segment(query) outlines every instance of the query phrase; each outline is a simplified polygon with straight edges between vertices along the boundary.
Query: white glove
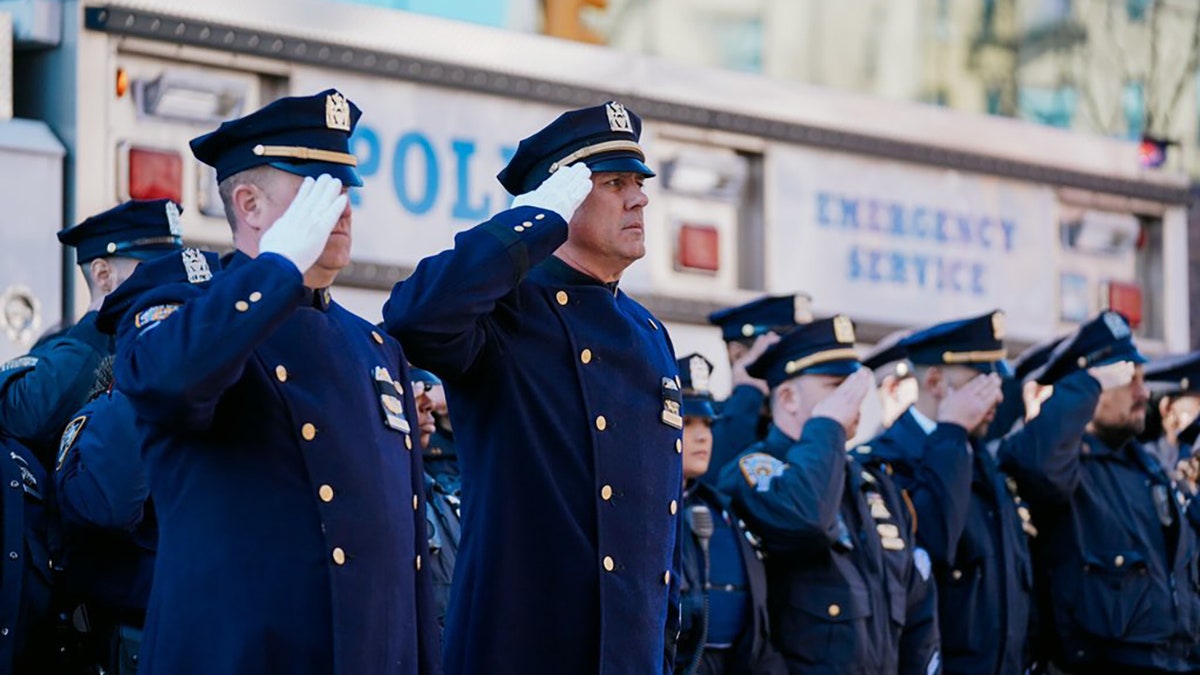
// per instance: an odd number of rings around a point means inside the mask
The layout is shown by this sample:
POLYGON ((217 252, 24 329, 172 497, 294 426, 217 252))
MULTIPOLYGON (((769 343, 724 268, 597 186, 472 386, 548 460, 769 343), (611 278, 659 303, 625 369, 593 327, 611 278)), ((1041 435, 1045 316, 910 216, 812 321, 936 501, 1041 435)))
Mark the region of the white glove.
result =
POLYGON ((1089 368, 1087 373, 1099 382, 1103 391, 1107 391, 1125 386, 1132 381, 1135 370, 1134 364, 1130 361, 1121 361, 1113 363, 1089 368))
POLYGON ((569 222, 592 188, 590 169, 584 163, 577 163, 555 172, 534 190, 516 197, 511 207, 532 206, 553 211, 569 222))
POLYGON ((293 263, 302 274, 306 273, 321 255, 332 230, 346 207, 347 196, 341 194, 342 182, 324 173, 317 179, 306 177, 285 213, 277 219, 263 235, 259 245, 260 252, 279 254, 293 263))

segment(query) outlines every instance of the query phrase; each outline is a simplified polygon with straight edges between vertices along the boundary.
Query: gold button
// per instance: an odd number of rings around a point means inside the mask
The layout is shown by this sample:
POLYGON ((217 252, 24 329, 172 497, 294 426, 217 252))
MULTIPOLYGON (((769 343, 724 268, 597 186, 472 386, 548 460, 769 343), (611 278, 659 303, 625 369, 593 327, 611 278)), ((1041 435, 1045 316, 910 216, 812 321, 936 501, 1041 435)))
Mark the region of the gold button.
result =
POLYGON ((382 336, 376 331, 371 332, 372 337, 377 344, 383 344, 384 341, 382 336))
POLYGON ((419 500, 418 496, 414 494, 413 497, 412 502, 414 511, 417 511, 419 507, 419 500))
POLYGON ((615 567, 615 562, 611 556, 605 556, 603 559, 603 565, 606 571, 612 572, 615 567))
POLYGON ((246 312, 249 308, 249 303, 243 300, 240 300, 235 303, 235 309, 239 312, 246 312))
POLYGON ((520 225, 518 225, 513 228, 515 232, 521 233, 525 231, 525 227, 520 225))
POLYGON ((609 485, 604 485, 600 491, 601 496, 603 500, 608 501, 610 500, 613 494, 613 488, 609 485))
POLYGON ((335 547, 332 551, 332 558, 335 564, 339 565, 339 566, 344 564, 346 558, 345 553, 341 547, 335 547))
POLYGON ((406 449, 411 450, 412 450, 413 445, 412 443, 411 436, 406 435, 405 438, 405 443, 406 449))
POLYGON ((305 423, 302 427, 301 431, 303 439, 307 441, 311 441, 315 438, 316 432, 316 427, 311 423, 305 423))
POLYGON ((521 224, 525 227, 528 228, 533 226, 533 222, 529 221, 526 221, 521 224))
POLYGON ((253 303, 260 301, 263 297, 261 292, 256 291, 249 294, 249 301, 253 303))
POLYGON ((536 220, 542 220, 545 218, 545 214, 541 213, 538 213, 535 217, 536 220))
POLYGON ((603 431, 607 428, 607 423, 606 419, 602 414, 596 418, 595 423, 596 427, 599 431, 603 431))
POLYGON ((1125 562, 1125 559, 1123 555, 1117 555, 1114 559, 1114 565, 1119 568, 1123 566, 1125 562))
POLYGON ((676 500, 671 500, 669 507, 669 511, 671 515, 675 515, 677 513, 678 505, 676 500))
POLYGON ((669 570, 664 573, 663 577, 663 581, 664 585, 670 585, 671 573, 669 570))
POLYGON ((592 353, 590 349, 586 348, 582 350, 580 357, 582 364, 589 364, 592 358, 592 353))
POLYGON ((838 617, 841 613, 841 609, 839 605, 835 604, 831 604, 828 608, 828 613, 830 617, 838 617))
POLYGON ((420 571, 422 563, 420 555, 417 555, 415 561, 415 570, 420 571))
POLYGON ((117 248, 116 242, 109 242, 106 247, 106 251, 111 254, 116 252, 117 248))
POLYGON ((319 496, 321 500, 327 503, 332 501, 334 497, 334 491, 330 485, 326 484, 319 487, 319 496))
POLYGON ((963 575, 962 571, 957 569, 952 571, 952 578, 957 581, 961 579, 963 575))
POLYGON ((567 305, 568 301, 568 294, 564 291, 559 290, 556 294, 556 300, 559 304, 563 306, 567 305))
POLYGON ((675 444, 675 448, 677 453, 681 453, 682 451, 682 444, 681 439, 677 439, 675 444))

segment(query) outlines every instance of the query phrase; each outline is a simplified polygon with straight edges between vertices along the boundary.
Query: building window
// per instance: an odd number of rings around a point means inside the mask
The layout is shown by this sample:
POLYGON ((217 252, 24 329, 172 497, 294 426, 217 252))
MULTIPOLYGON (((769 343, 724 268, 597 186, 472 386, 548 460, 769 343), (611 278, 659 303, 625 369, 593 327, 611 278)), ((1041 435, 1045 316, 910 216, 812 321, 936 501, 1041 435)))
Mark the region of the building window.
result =
POLYGON ((1018 113, 1020 118, 1054 127, 1069 128, 1074 118, 1077 105, 1077 93, 1072 87, 1048 88, 1022 87, 1018 94, 1018 113))
POLYGON ((762 72, 763 35, 763 23, 761 18, 735 19, 728 17, 716 17, 712 23, 712 28, 719 66, 732 70, 756 73, 762 72))
POLYGON ((1127 15, 1130 21, 1135 22, 1139 22, 1144 20, 1149 6, 1153 0, 1126 0, 1126 5, 1127 15))
POLYGON ((986 99, 986 112, 990 115, 1002 115, 1002 101, 1003 97, 1002 90, 998 87, 989 87, 985 93, 986 99))
POLYGON ((1130 81, 1125 84, 1122 95, 1122 103, 1126 126, 1125 137, 1129 139, 1139 139, 1144 131, 1145 117, 1145 100, 1143 84, 1139 81, 1130 81))

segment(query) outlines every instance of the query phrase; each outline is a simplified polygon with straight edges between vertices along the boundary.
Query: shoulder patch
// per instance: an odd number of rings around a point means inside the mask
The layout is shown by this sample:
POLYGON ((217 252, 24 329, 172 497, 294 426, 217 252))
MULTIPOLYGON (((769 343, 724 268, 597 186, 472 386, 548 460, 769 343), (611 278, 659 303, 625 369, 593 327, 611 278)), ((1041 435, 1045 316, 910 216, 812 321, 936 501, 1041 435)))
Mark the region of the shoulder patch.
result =
POLYGON ((73 419, 65 428, 61 437, 59 449, 56 464, 56 471, 61 470, 62 467, 68 454, 88 420, 88 416, 80 416, 73 419))
POLYGON ((181 305, 178 303, 172 303, 153 306, 141 311, 135 318, 135 327, 139 329, 145 328, 158 323, 172 315, 181 305))
POLYGON ((787 465, 783 462, 766 453, 753 453, 743 456, 739 461, 739 466, 747 483, 761 493, 769 491, 771 481, 782 474, 787 465))
POLYGON ((38 362, 38 357, 30 355, 26 355, 12 359, 0 365, 0 373, 14 370, 30 368, 34 367, 38 362))

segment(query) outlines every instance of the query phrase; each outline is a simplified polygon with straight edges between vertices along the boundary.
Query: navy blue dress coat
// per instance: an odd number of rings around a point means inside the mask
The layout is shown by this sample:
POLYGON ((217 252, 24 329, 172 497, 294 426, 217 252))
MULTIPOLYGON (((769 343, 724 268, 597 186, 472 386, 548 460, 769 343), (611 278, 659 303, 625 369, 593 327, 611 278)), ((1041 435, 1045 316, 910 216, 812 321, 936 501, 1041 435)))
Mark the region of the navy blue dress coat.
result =
POLYGON ((553 212, 523 207, 499 213, 492 220, 456 235, 454 248, 422 261, 410 278, 397 284, 384 310, 385 323, 415 364, 440 376, 445 383, 462 478, 462 533, 445 635, 446 675, 530 675, 570 673, 645 675, 670 672, 678 629, 678 514, 682 493, 680 414, 675 356, 663 324, 620 290, 576 271, 550 255, 567 239, 567 224, 553 212))
POLYGON ((749 449, 723 470, 719 486, 752 532, 761 537, 765 549, 772 637, 793 675, 877 675, 883 673, 927 674, 941 672, 935 591, 929 583, 929 559, 915 545, 912 516, 906 501, 883 466, 862 466, 844 450, 846 439, 842 426, 828 417, 808 420, 797 442, 772 425, 767 438, 749 449))
POLYGON ((140 295, 120 325, 115 380, 136 410, 148 480, 160 524, 158 556, 140 665, 148 675, 303 673, 330 675, 437 673, 437 638, 428 573, 420 567, 427 550, 421 460, 408 429, 416 420, 404 356, 396 343, 331 301, 327 291, 306 289, 294 264, 272 253, 253 259, 235 252, 230 263, 207 284, 169 283, 140 295))

